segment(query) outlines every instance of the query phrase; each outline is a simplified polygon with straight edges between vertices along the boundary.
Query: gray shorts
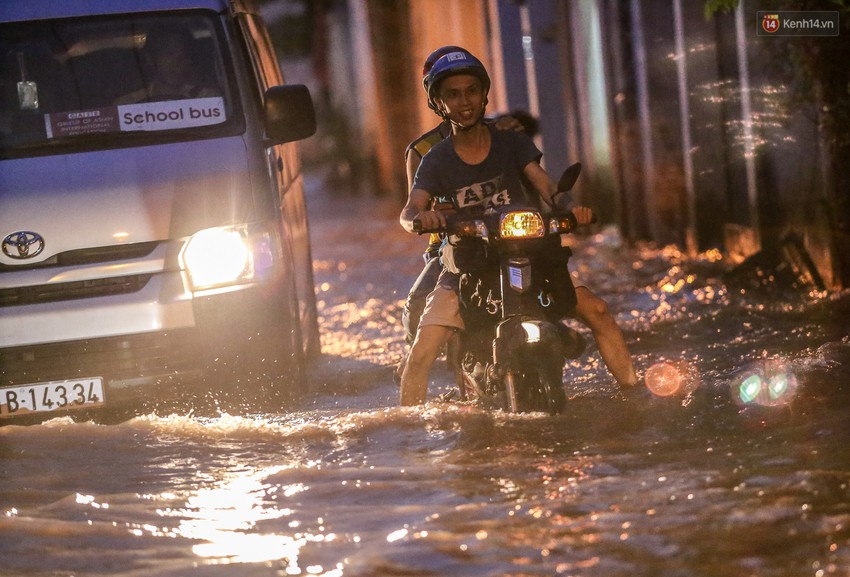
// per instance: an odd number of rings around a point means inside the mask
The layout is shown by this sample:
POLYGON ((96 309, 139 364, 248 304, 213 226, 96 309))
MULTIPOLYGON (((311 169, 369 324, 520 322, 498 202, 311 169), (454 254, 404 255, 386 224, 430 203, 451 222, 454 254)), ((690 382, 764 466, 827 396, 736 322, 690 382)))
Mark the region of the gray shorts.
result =
POLYGON ((443 326, 463 330, 464 324, 460 314, 460 307, 458 291, 458 276, 443 269, 434 290, 427 296, 425 307, 420 320, 419 326, 443 326))

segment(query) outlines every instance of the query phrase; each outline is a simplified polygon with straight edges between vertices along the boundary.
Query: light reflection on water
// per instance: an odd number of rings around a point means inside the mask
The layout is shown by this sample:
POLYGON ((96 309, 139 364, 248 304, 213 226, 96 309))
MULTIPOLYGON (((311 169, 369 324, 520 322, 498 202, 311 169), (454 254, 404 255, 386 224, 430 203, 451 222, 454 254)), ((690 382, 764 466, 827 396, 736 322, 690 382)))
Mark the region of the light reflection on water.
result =
POLYGON ((163 517, 180 519, 174 533, 190 539, 206 542, 192 547, 193 552, 202 557, 231 562, 255 562, 285 559, 297 565, 298 552, 307 539, 284 535, 248 533, 261 521, 280 518, 292 514, 290 509, 279 509, 264 502, 271 494, 282 488, 284 496, 304 490, 304 486, 271 487, 263 483, 264 478, 283 467, 274 467, 257 472, 249 471, 237 474, 234 478, 219 481, 215 487, 201 489, 189 496, 183 508, 168 508, 156 510, 163 517))

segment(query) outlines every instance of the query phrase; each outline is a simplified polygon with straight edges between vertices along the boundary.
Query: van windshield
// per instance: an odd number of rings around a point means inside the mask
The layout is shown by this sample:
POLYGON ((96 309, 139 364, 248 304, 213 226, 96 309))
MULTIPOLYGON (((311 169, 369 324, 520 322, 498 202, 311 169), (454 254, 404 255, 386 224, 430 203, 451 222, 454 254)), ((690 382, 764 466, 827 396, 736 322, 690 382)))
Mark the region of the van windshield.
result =
POLYGON ((116 138, 133 140, 154 133, 181 130, 202 133, 226 123, 233 114, 226 69, 229 65, 218 17, 212 12, 184 12, 180 14, 125 15, 95 18, 0 24, 0 151, 7 155, 11 152, 70 142, 75 144, 108 136, 114 147, 116 138))

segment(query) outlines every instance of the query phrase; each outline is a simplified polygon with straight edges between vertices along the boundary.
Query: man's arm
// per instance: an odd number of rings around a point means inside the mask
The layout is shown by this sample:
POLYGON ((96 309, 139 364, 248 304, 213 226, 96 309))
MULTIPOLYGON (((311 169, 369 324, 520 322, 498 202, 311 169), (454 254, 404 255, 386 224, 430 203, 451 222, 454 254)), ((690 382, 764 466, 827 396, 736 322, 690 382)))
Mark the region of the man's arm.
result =
MULTIPOLYGON (((540 195, 543 201, 549 206, 554 208, 558 199, 555 195, 558 193, 557 186, 548 175, 538 162, 534 161, 526 165, 523 172, 528 179, 540 195)), ((592 220, 593 214, 591 209, 583 206, 574 206, 570 202, 570 206, 558 207, 560 209, 572 210, 579 224, 589 224, 592 220)))
POLYGON ((523 171, 525 175, 531 183, 542 199, 548 206, 553 207, 553 197, 557 191, 557 186, 548 175, 538 162, 532 161, 526 165, 523 171))
POLYGON ((431 197, 428 192, 422 189, 414 189, 410 192, 406 206, 402 209, 399 220, 404 229, 411 233, 416 232, 413 228, 413 221, 418 218, 421 222, 424 229, 432 229, 446 226, 446 221, 444 216, 440 211, 430 210, 426 210, 430 203, 431 197))

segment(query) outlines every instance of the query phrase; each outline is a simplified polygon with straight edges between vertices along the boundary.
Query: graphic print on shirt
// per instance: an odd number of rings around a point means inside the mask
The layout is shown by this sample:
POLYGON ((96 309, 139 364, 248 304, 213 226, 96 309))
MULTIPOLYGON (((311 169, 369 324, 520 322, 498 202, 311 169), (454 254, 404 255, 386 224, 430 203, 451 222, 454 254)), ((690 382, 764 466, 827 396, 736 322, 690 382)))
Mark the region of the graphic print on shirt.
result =
POLYGON ((470 185, 457 190, 455 194, 456 198, 457 206, 461 208, 483 204, 486 210, 499 206, 510 204, 511 200, 508 191, 502 184, 502 176, 500 175, 495 178, 490 180, 470 185))

